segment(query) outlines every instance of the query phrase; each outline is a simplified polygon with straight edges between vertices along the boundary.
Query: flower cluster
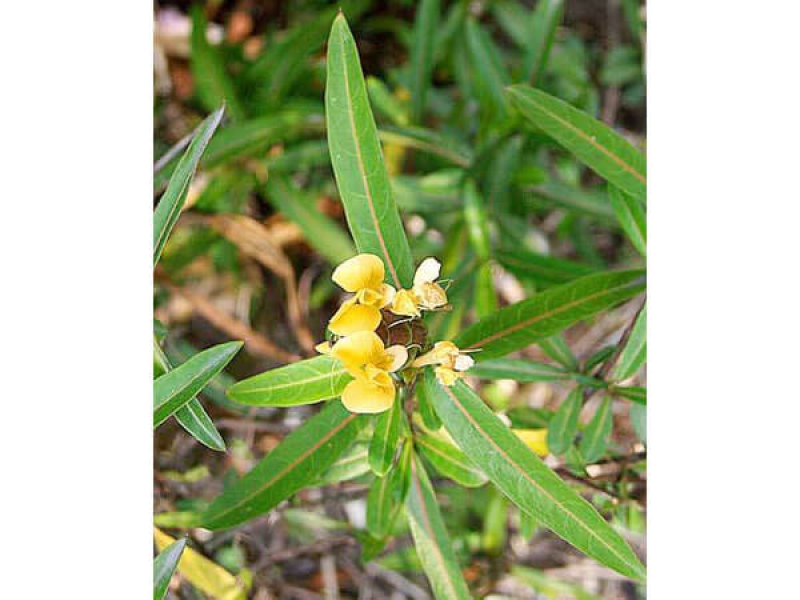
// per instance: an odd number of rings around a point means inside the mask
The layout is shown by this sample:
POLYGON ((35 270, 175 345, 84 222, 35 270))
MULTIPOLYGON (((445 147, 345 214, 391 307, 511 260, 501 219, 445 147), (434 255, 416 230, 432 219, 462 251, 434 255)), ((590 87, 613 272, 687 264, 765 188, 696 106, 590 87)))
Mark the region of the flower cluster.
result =
MULTIPOLYGON (((408 322, 418 323, 423 311, 439 310, 448 307, 447 291, 439 283, 440 263, 434 258, 426 258, 419 266, 414 277, 412 290, 397 290, 384 282, 385 268, 380 258, 371 254, 360 254, 344 262, 333 271, 332 279, 339 287, 353 295, 344 302, 328 323, 328 329, 336 338, 335 343, 323 342, 316 347, 318 351, 338 359, 353 379, 342 392, 342 402, 351 412, 366 413, 380 413, 392 407, 396 393, 395 381, 391 374, 400 371, 409 361, 409 348, 401 344, 386 344, 376 332, 382 324, 389 327, 408 322), (398 320, 393 314, 404 318, 398 320)), ((437 342, 431 351, 413 360, 411 366, 417 368, 427 365, 435 365, 435 374, 442 384, 451 385, 473 364, 472 359, 464 354, 451 342, 437 342)), ((408 340, 408 344, 421 347, 422 343, 408 340)))

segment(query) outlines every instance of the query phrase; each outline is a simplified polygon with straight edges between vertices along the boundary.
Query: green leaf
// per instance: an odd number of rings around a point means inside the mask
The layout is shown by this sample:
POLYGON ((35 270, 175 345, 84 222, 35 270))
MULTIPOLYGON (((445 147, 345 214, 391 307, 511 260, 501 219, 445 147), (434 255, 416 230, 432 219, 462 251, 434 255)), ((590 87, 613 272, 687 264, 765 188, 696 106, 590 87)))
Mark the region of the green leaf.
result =
POLYGON ((566 380, 570 379, 570 374, 562 369, 555 366, 523 359, 511 359, 504 358, 492 360, 483 361, 473 366, 469 371, 470 376, 491 380, 502 379, 511 379, 522 383, 566 380))
POLYGON ((467 229, 471 243, 478 257, 483 261, 488 260, 490 253, 490 240, 488 226, 488 218, 484 201, 473 182, 469 179, 465 185, 463 190, 464 212, 464 218, 467 225, 467 229))
POLYGON ((424 114, 427 89, 431 83, 431 76, 434 65, 434 44, 437 34, 440 6, 440 0, 422 0, 418 6, 416 14, 409 60, 411 73, 410 73, 411 119, 413 123, 421 123, 424 114))
POLYGON ((544 71, 557 28, 562 19, 564 8, 564 0, 539 0, 529 22, 530 31, 527 37, 528 41, 523 60, 522 75, 523 80, 535 85, 544 71))
POLYGON ((470 60, 471 70, 477 81, 477 89, 480 103, 484 114, 492 118, 505 117, 505 100, 503 89, 509 79, 490 37, 487 31, 483 29, 473 17, 469 17, 466 22, 466 45, 470 60))
POLYGON ((506 543, 508 524, 509 503, 507 498, 498 491, 497 488, 490 486, 489 491, 489 498, 484 510, 484 522, 481 543, 481 547, 484 552, 490 556, 496 556, 502 553, 506 543))
POLYGON ((475 281, 475 310, 478 318, 483 318, 496 312, 498 307, 498 302, 490 263, 484 262, 479 265, 475 281))
POLYGON ((487 407, 483 402, 462 380, 450 387, 441 386, 430 373, 426 373, 425 384, 433 388, 431 394, 437 410, 453 438, 470 458, 510 500, 536 518, 545 526, 583 552, 624 575, 637 579, 644 579, 645 568, 622 538, 589 503, 584 500, 554 473, 505 425, 487 407))
POLYGON ((641 405, 646 405, 647 401, 646 396, 646 388, 642 387, 615 387, 611 390, 613 394, 627 399, 641 405))
POLYGON ((197 128, 191 143, 176 167, 165 192, 162 196, 155 210, 153 218, 154 241, 153 258, 153 266, 157 264, 171 230, 177 221, 186 198, 191 180, 195 173, 199 161, 211 137, 222 119, 224 106, 213 113, 197 128))
POLYGON ((639 439, 646 444, 646 435, 647 431, 646 420, 647 410, 646 406, 638 404, 631 404, 629 414, 634 431, 639 439))
POLYGON ((472 153, 470 149, 459 142, 438 132, 418 127, 384 127, 379 131, 380 140, 385 143, 395 144, 404 147, 414 148, 442 158, 457 166, 465 168, 469 167, 472 160, 472 153))
POLYGON ((429 461, 438 473, 466 487, 479 487, 486 483, 487 478, 462 451, 450 443, 436 437, 420 433, 415 439, 415 444, 424 458, 429 461))
POLYGON ((226 447, 224 440, 200 402, 197 398, 194 398, 176 412, 175 416, 180 425, 197 440, 209 448, 218 451, 225 451, 226 447))
POLYGON ((607 199, 607 193, 594 189, 579 189, 556 181, 552 181, 528 190, 531 195, 528 204, 532 204, 531 200, 541 199, 550 204, 554 204, 580 214, 588 216, 608 224, 615 224, 616 220, 614 211, 607 199))
POLYGON ((597 269, 592 266, 563 259, 544 255, 533 252, 518 244, 513 247, 507 247, 495 252, 495 257, 502 266, 522 280, 532 280, 537 283, 548 285, 564 283, 571 281, 579 277, 595 273, 597 269))
POLYGON ((543 597, 550 598, 571 598, 575 600, 600 600, 600 598, 586 591, 577 584, 569 583, 547 575, 546 572, 517 565, 511 565, 511 575, 527 585, 537 592, 543 597))
POLYGON ((553 138, 599 175, 635 198, 644 201, 646 196, 646 162, 644 155, 618 134, 604 124, 585 113, 556 98, 541 91, 522 85, 507 87, 510 100, 527 120, 553 138))
POLYGON ((411 463, 411 486, 406 499, 406 512, 418 556, 430 583, 436 598, 442 600, 468 600, 471 596, 458 564, 439 509, 439 504, 424 468, 418 457, 414 456, 411 463))
POLYGON ((154 428, 164 422, 167 418, 186 404, 216 375, 226 366, 244 343, 236 341, 218 345, 199 353, 174 369, 158 377, 154 382, 154 428))
POLYGON ((308 485, 328 469, 353 442, 363 421, 344 408, 340 401, 336 400, 327 404, 321 411, 290 434, 246 475, 227 488, 215 499, 202 516, 203 527, 214 530, 232 527, 269 511, 282 501, 308 485))
POLYGON ((578 360, 561 334, 557 334, 549 338, 540 341, 538 345, 546 355, 560 364, 570 371, 577 371, 579 367, 578 360))
POLYGON ((369 446, 364 443, 356 443, 349 449, 319 478, 322 485, 336 483, 353 479, 370 472, 368 457, 369 446))
POLYGON ((612 402, 610 397, 605 397, 600 405, 597 409, 592 419, 583 431, 583 436, 579 444, 579 449, 584 459, 588 463, 597 462, 605 453, 608 438, 611 433, 613 424, 612 402))
POLYGON ((349 226, 359 252, 375 254, 384 261, 387 271, 387 280, 397 288, 409 287, 413 276, 413 264, 410 250, 400 217, 392 197, 388 173, 383 158, 374 119, 369 103, 356 45, 344 16, 340 13, 333 22, 328 44, 327 79, 325 99, 329 146, 333 168, 349 226))
POLYGON ((375 474, 382 477, 388 472, 397 449, 402 427, 403 416, 401 402, 397 401, 393 403, 392 408, 379 414, 376 420, 375 430, 369 447, 369 461, 370 467, 375 474))
POLYGON ((265 185, 265 190, 269 199, 286 217, 297 225, 303 233, 306 240, 315 250, 325 257, 334 265, 340 264, 357 253, 350 239, 335 222, 317 209, 314 198, 307 194, 301 192, 294 186, 290 185, 289 179, 284 175, 277 173, 271 173, 265 185))
POLYGON ((646 359, 646 328, 647 310, 646 305, 640 311, 624 349, 622 350, 612 371, 612 380, 621 381, 629 378, 636 374, 646 359))
POLYGON ((581 388, 576 386, 568 395, 559 407, 548 426, 547 439, 548 448, 554 455, 562 455, 570 448, 577 432, 579 415, 581 411, 583 399, 581 388))
POLYGON ((609 272, 591 275, 557 287, 551 288, 528 299, 501 309, 464 330, 454 341, 460 349, 481 349, 473 357, 478 361, 499 357, 561 332, 572 324, 606 310, 644 290, 645 284, 644 272, 640 270, 609 272))
POLYGON ((538 524, 537 520, 526 511, 520 510, 519 513, 519 535, 526 541, 531 539, 536 531, 538 524))
POLYGON ((206 38, 207 24, 203 8, 198 5, 193 5, 191 13, 192 22, 191 35, 191 48, 190 63, 193 79, 198 97, 206 109, 210 110, 223 103, 228 106, 232 119, 236 121, 242 120, 245 116, 235 88, 233 80, 226 70, 223 58, 220 54, 218 48, 211 46, 206 38))
POLYGON ((610 185, 608 191, 610 200, 618 220, 620 224, 635 248, 641 256, 646 257, 646 214, 643 204, 639 201, 626 194, 614 186, 610 185))
POLYGON ((394 506, 392 495, 392 477, 388 476, 376 476, 371 484, 367 495, 366 514, 366 527, 370 534, 377 538, 384 538, 390 533, 392 521, 392 510, 394 506))
POLYGON ((255 406, 271 406, 286 407, 313 403, 338 397, 352 378, 345 370, 340 361, 327 356, 318 356, 259 374, 241 381, 229 388, 227 394, 230 399, 240 403, 255 406))
POLYGON ((154 600, 161 600, 165 597, 170 580, 173 574, 186 545, 186 538, 182 538, 172 543, 159 554, 155 559, 153 564, 154 584, 154 600))
POLYGON ((515 135, 498 149, 492 159, 486 179, 486 198, 488 207, 503 212, 509 212, 512 199, 510 191, 516 174, 518 170, 525 138, 519 135, 515 135))
POLYGON ((417 385, 415 391, 418 405, 418 409, 425 427, 434 432, 442 427, 442 423, 436 412, 425 386, 417 385))

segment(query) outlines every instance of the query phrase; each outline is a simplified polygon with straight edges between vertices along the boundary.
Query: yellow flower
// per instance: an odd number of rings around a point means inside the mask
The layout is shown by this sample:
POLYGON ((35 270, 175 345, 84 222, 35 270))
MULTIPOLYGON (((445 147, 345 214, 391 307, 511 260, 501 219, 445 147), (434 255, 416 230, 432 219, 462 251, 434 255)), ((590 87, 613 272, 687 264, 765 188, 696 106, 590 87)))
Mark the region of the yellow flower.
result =
POLYGON ((338 336, 347 336, 359 331, 375 331, 381 320, 380 310, 391 303, 395 295, 395 288, 383 282, 386 268, 380 258, 371 254, 361 254, 347 260, 335 269, 332 276, 333 281, 344 290, 356 294, 345 302, 329 321, 329 330, 338 336))
POLYGON ((549 452, 547 441, 547 429, 513 429, 512 431, 535 453, 541 457, 546 456, 549 452))
POLYGON ((397 371, 406 363, 408 356, 406 348, 398 345, 385 348, 383 342, 373 331, 359 331, 339 340, 330 351, 330 355, 341 361, 347 372, 355 378, 345 388, 342 394, 342 402, 349 411, 359 413, 378 413, 387 410, 391 407, 395 397, 395 384, 389 373, 397 371))
POLYGON ((412 290, 399 290, 394 297, 391 308, 392 312, 398 315, 419 317, 421 313, 420 309, 427 310, 435 310, 448 304, 448 300, 445 290, 436 282, 440 274, 441 264, 434 258, 428 257, 420 264, 415 273, 412 290))
POLYGON ((422 367, 428 365, 437 365, 434 370, 436 376, 440 383, 449 386, 453 385, 459 377, 463 377, 463 372, 467 370, 474 364, 474 360, 466 354, 462 353, 456 345, 449 341, 442 341, 435 344, 432 350, 416 359, 413 363, 413 367, 422 367))

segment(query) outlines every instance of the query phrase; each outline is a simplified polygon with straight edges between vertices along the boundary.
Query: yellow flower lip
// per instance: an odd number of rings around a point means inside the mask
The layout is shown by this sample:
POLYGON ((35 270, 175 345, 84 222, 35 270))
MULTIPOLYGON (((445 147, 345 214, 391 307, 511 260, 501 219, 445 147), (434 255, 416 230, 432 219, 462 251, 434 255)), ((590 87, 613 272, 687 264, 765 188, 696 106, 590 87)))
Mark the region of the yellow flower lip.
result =
POLYGON ((427 353, 417 358, 411 365, 415 367, 421 367, 429 365, 436 365, 434 370, 438 380, 443 384, 449 386, 453 385, 459 377, 463 377, 463 372, 469 369, 474 364, 474 360, 470 357, 462 352, 456 345, 449 341, 442 341, 435 343, 433 348, 427 353))
POLYGON ((542 429, 511 429, 531 450, 539 456, 543 457, 550 453, 547 443, 547 428, 542 429))
POLYGON ((400 290, 396 292, 391 308, 393 313, 405 316, 419 317, 421 313, 420 309, 429 310, 435 310, 449 304, 445 290, 436 282, 440 273, 441 265, 438 260, 432 257, 428 257, 422 261, 416 271, 414 277, 412 290, 400 290))
POLYGON ((395 291, 393 287, 383 282, 386 268, 380 258, 372 254, 365 253, 352 257, 341 264, 333 271, 332 280, 344 290, 356 294, 345 301, 329 322, 329 330, 338 336, 346 336, 361 331, 374 331, 381 322, 380 310, 391 303, 395 296, 395 291))
POLYGON ((407 362, 408 356, 406 348, 402 346, 392 346, 386 349, 380 338, 372 331, 360 331, 339 340, 330 351, 330 355, 339 360, 354 380, 348 384, 342 394, 342 401, 351 412, 362 413, 378 413, 389 409, 394 401, 395 393, 395 385, 389 373, 397 371, 407 362))

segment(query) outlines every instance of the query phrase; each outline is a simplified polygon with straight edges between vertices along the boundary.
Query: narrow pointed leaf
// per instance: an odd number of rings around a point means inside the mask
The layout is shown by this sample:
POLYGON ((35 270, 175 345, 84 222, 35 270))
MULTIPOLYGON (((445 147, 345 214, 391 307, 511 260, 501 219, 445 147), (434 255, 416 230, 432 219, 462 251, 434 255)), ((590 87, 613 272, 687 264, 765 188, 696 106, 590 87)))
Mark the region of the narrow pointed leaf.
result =
POLYGON ((271 406, 286 407, 313 403, 338 397, 351 379, 340 362, 328 356, 318 356, 282 367, 270 370, 238 382, 228 389, 227 394, 230 399, 240 403, 255 406, 271 406))
POLYGON ((637 436, 642 442, 646 444, 647 433, 646 418, 647 410, 646 406, 638 404, 631 404, 629 414, 633 428, 637 436))
POLYGON ((367 498, 366 517, 366 523, 367 529, 371 534, 377 538, 384 538, 390 533, 392 520, 392 510, 394 506, 392 491, 393 482, 392 477, 388 476, 376 477, 370 486, 367 498))
POLYGON ((564 259, 544 255, 533 252, 522 246, 518 245, 514 247, 506 247, 495 252, 496 259, 503 267, 522 280, 530 280, 541 285, 550 285, 570 282, 580 277, 595 273, 599 270, 592 266, 564 259))
POLYGON ((559 367, 523 359, 512 359, 502 358, 479 362, 469 370, 469 375, 489 380, 504 379, 511 379, 522 383, 566 380, 570 379, 570 374, 559 367))
POLYGON ((528 512, 548 528, 583 552, 624 575, 637 579, 644 579, 645 569, 631 549, 622 538, 589 503, 584 500, 552 471, 504 424, 489 409, 477 395, 461 380, 451 387, 441 386, 430 373, 426 373, 425 384, 433 388, 431 395, 438 411, 453 438, 476 465, 483 470, 493 483, 519 507, 528 512))
POLYGON ((329 146, 333 168, 349 226, 359 252, 375 254, 385 262, 387 281, 398 288, 410 286, 413 274, 413 265, 410 250, 400 217, 392 197, 388 173, 382 154, 374 119, 370 106, 356 46, 344 16, 340 13, 334 21, 328 42, 327 79, 325 99, 329 146))
POLYGON ((571 391, 559 407, 548 426, 547 439, 548 448, 554 455, 562 455, 569 449, 577 433, 579 416, 581 411, 583 398, 581 389, 577 387, 571 391))
POLYGON ((646 257, 646 216, 643 204, 639 201, 626 194, 614 186, 609 186, 609 198, 613 207, 618 220, 620 224, 635 248, 641 256, 646 257))
POLYGON ((644 272, 639 270, 610 272, 587 276, 540 293, 528 299, 504 308, 472 325, 454 339, 459 348, 481 349, 473 357, 478 361, 499 357, 560 332, 573 324, 610 308, 644 290, 645 284, 644 272))
POLYGON ((434 44, 436 40, 440 9, 440 0, 422 0, 418 6, 416 14, 409 60, 411 72, 410 83, 410 93, 412 106, 411 115, 412 122, 416 124, 420 123, 424 114, 426 95, 428 88, 431 84, 431 76, 434 65, 434 44))
POLYGON ((355 247, 349 237, 338 224, 317 209, 314 198, 305 193, 300 193, 290 182, 286 176, 278 173, 271 173, 265 185, 265 190, 271 203, 275 205, 281 213, 300 228, 307 242, 333 265, 337 265, 356 254, 355 247))
POLYGON ((578 360, 567 343, 563 335, 559 334, 540 341, 538 345, 546 355, 571 371, 577 371, 579 366, 578 360))
POLYGON ((472 153, 470 149, 458 141, 439 132, 419 127, 383 127, 379 133, 380 140, 385 143, 390 143, 405 147, 416 149, 442 158, 457 166, 465 168, 470 166, 472 158, 472 153))
POLYGON ((356 443, 349 449, 328 469, 322 475, 319 481, 323 484, 329 484, 347 481, 368 473, 370 469, 368 458, 369 445, 364 443, 356 443))
POLYGON ((323 473, 350 447, 361 425, 358 416, 344 408, 340 401, 334 400, 288 436, 249 472, 217 497, 202 516, 203 526, 209 529, 221 529, 231 527, 265 513, 313 481, 323 473))
POLYGON ((167 418, 186 404, 216 375, 226 366, 242 346, 243 342, 228 342, 208 349, 194 356, 174 369, 162 375, 154 381, 154 428, 164 422, 167 418))
POLYGON ((436 431, 442 427, 442 423, 436 412, 429 395, 427 386, 416 385, 416 396, 418 404, 418 409, 425 427, 432 431, 436 431))
POLYGON ((632 401, 640 405, 646 406, 647 401, 646 394, 646 388, 642 387, 614 387, 612 390, 614 394, 632 401))
POLYGON ((450 443, 432 436, 421 434, 416 437, 415 442, 422 456, 429 461, 438 473, 466 487, 478 487, 486 483, 487 478, 461 450, 450 443))
POLYGON ((154 244, 153 249, 153 266, 157 264, 166 241, 179 216, 187 195, 190 183, 194 175, 201 157, 210 139, 220 122, 224 111, 224 105, 209 116, 197 129, 189 146, 177 165, 164 193, 161 198, 154 212, 153 219, 154 244))
POLYGON ((154 580, 154 600, 161 600, 165 597, 170 580, 186 545, 186 537, 173 542, 168 546, 155 558, 153 566, 154 580))
POLYGON ((474 18, 470 17, 466 22, 466 29, 465 34, 467 51, 469 56, 471 71, 476 79, 478 96, 484 114, 493 118, 503 117, 505 113, 505 100, 503 90, 509 79, 496 50, 488 33, 478 23, 474 18))
POLYGON ((370 467, 375 474, 382 477, 388 472, 396 452, 401 431, 403 416, 401 402, 396 400, 391 409, 379 414, 376 420, 375 430, 369 447, 369 461, 370 467))
POLYGON ((606 448, 608 438, 612 431, 613 423, 612 402, 610 397, 605 397, 597 409, 592 419, 583 431, 583 436, 580 441, 579 448, 584 460, 588 463, 596 462, 604 455, 606 448))
POLYGON ((546 133, 607 181, 643 202, 646 196, 646 161, 643 154, 622 137, 600 121, 560 100, 541 91, 522 85, 515 85, 506 89, 512 103, 529 122, 546 133))
POLYGON ((627 379, 635 375, 646 359, 646 329, 647 309, 645 304, 637 317, 636 321, 627 342, 618 359, 612 371, 612 379, 619 381, 627 379))
POLYGON ((414 456, 411 462, 411 483, 405 506, 409 524, 418 556, 430 583, 436 598, 440 600, 466 600, 471 598, 468 588, 458 564, 440 512, 438 502, 423 466, 418 457, 414 456))
POLYGON ((523 60, 522 75, 523 80, 535 85, 539 79, 540 75, 544 72, 555 35, 556 29, 561 21, 564 10, 564 0, 539 0, 530 19, 530 30, 527 37, 528 41, 523 60))

